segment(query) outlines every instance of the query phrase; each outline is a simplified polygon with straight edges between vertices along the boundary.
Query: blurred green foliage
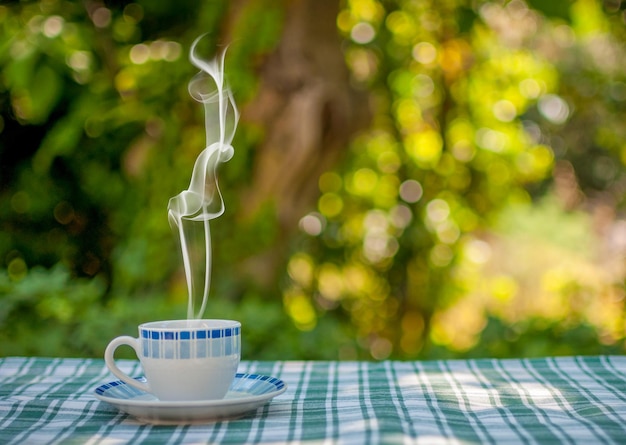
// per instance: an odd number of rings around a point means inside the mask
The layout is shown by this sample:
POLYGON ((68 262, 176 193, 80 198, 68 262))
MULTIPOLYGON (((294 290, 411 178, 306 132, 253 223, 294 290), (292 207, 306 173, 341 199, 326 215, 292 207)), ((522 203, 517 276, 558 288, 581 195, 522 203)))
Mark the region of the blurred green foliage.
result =
MULTIPOLYGON (((626 5, 618 0, 476 1, 349 0, 343 3, 336 21, 354 86, 370 93, 374 116, 370 127, 354 139, 340 165, 319 177, 319 202, 301 221, 281 281, 269 289, 240 277, 237 265, 281 236, 270 205, 249 226, 238 218, 254 162, 254 147, 263 134, 243 122, 235 138, 236 155, 219 173, 227 212, 212 225, 215 252, 212 293, 206 316, 241 319, 244 327, 244 359, 308 358, 413 358, 614 353, 623 352, 626 222, 623 218, 626 146, 626 5), (287 332, 278 344, 272 337, 279 329, 287 332)), ((137 324, 150 320, 185 317, 187 296, 179 258, 166 216, 167 201, 187 185, 194 160, 204 145, 202 108, 188 96, 187 83, 196 72, 185 56, 193 39, 206 31, 212 47, 220 43, 220 31, 228 25, 233 42, 227 60, 227 73, 241 105, 258 93, 256 62, 275 47, 287 16, 282 2, 244 1, 236 21, 228 21, 228 1, 126 2, 81 2, 41 0, 0 4, 0 355, 100 356, 111 337, 135 333, 137 324)))

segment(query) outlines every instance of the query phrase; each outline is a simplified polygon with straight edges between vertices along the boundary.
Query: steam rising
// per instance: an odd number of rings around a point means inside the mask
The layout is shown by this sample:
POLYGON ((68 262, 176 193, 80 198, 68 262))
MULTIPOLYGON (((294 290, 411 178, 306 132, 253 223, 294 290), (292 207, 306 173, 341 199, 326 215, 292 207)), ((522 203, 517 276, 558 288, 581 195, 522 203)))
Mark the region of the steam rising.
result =
POLYGON ((239 118, 239 114, 231 91, 225 86, 224 71, 224 63, 225 51, 213 60, 207 61, 197 56, 196 47, 202 36, 193 41, 190 52, 190 62, 201 70, 189 83, 188 89, 191 96, 205 107, 206 147, 199 155, 195 162, 189 187, 168 201, 168 219, 171 227, 179 239, 188 291, 188 304, 187 319, 201 318, 206 308, 211 278, 211 251, 210 220, 219 217, 225 209, 217 178, 217 171, 219 164, 230 160, 234 153, 232 142, 239 118), (194 303, 200 301, 200 295, 202 303, 198 311, 194 312, 194 303))

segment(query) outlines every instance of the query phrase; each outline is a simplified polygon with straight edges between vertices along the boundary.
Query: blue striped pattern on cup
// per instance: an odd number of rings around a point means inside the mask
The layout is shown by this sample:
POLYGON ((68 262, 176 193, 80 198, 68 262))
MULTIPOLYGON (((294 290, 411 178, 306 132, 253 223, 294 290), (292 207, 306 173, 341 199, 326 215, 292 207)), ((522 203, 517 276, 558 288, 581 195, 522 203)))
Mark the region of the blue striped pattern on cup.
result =
POLYGON ((185 359, 219 357, 239 355, 241 347, 240 326, 236 327, 170 331, 161 329, 157 330, 140 329, 142 355, 147 358, 160 359, 185 359))

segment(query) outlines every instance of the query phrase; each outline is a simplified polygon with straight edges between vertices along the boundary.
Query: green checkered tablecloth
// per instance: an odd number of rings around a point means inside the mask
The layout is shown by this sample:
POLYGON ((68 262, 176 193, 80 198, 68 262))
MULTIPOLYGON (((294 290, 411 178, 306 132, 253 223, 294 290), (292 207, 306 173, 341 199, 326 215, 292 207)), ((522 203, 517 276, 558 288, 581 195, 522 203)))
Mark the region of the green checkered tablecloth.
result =
MULTIPOLYGON (((288 390, 256 411, 234 420, 195 425, 156 426, 142 423, 94 397, 94 388, 113 379, 101 360, 34 358, 0 358, 0 444, 70 443, 103 444, 141 443, 167 444, 188 443, 408 443, 586 443, 626 443, 626 357, 601 356, 536 359, 362 362, 265 362, 243 361, 239 371, 278 377, 287 383, 288 390)), ((120 360, 121 367, 132 374, 141 375, 138 362, 120 360)))

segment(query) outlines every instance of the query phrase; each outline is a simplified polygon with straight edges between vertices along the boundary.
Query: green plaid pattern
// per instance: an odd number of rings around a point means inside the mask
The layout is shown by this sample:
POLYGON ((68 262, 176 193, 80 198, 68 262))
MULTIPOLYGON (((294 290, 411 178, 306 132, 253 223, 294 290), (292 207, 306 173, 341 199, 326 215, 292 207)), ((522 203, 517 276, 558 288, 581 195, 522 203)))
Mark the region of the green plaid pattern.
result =
MULTIPOLYGON (((103 444, 116 443, 176 444, 183 443, 343 443, 366 444, 391 443, 403 444, 494 443, 564 443, 605 444, 626 442, 626 357, 601 356, 534 359, 429 361, 425 362, 265 362, 243 361, 238 372, 265 374, 280 378, 289 386, 287 391, 259 409, 240 419, 198 425, 158 426, 142 424, 93 396, 94 387, 114 379, 100 360, 32 358, 0 358, 0 444, 78 443, 103 444)), ((132 375, 142 374, 138 362, 119 360, 120 368, 132 375)))

